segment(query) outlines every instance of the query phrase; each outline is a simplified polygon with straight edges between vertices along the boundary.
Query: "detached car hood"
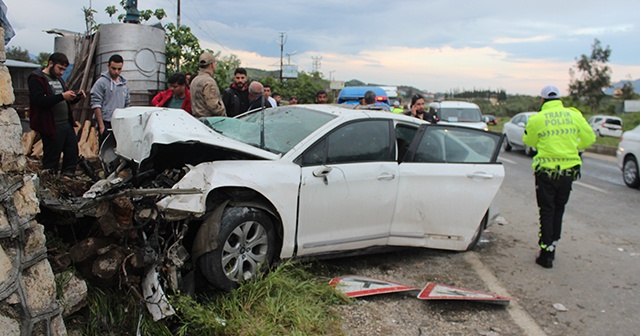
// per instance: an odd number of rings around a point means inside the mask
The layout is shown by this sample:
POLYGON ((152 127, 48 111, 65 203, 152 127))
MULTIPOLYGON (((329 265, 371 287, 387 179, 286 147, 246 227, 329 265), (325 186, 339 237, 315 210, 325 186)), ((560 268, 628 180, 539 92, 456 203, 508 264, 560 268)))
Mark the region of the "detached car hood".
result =
POLYGON ((117 141, 116 153, 121 156, 139 164, 151 155, 152 145, 157 144, 192 143, 200 143, 251 155, 260 158, 271 160, 278 159, 280 155, 228 138, 216 132, 191 115, 180 109, 174 109, 155 107, 130 107, 115 110, 112 119, 113 132, 117 141))

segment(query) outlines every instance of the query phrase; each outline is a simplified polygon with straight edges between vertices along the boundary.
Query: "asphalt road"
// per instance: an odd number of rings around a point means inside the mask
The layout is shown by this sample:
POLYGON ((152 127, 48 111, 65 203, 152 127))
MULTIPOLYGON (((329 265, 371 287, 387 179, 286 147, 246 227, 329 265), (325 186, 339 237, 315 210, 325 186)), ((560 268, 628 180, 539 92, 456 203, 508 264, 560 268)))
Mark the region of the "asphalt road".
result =
POLYGON ((518 306, 527 313, 520 317, 512 315, 515 321, 528 335, 640 335, 640 322, 637 317, 640 307, 640 191, 625 186, 614 157, 585 153, 583 160, 582 178, 574 184, 570 200, 565 211, 563 233, 556 255, 553 269, 545 269, 534 263, 537 252, 537 207, 535 199, 531 160, 520 151, 501 153, 500 158, 505 167, 506 177, 495 202, 501 211, 502 219, 490 227, 485 236, 490 240, 477 255, 480 261, 495 278, 493 286, 497 286, 518 299, 518 306), (558 302, 568 309, 562 313, 552 306, 558 302), (539 329, 530 323, 536 323, 539 329))

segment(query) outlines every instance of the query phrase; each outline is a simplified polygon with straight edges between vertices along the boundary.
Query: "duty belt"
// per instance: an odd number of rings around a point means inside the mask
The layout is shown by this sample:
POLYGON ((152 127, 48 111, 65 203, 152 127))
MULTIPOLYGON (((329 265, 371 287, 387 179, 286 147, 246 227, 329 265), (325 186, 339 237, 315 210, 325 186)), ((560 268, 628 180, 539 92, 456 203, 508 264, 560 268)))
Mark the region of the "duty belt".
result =
POLYGON ((553 179, 557 179, 561 177, 569 176, 573 178, 573 180, 577 180, 580 176, 580 165, 562 170, 558 167, 554 168, 537 167, 536 174, 541 173, 547 174, 549 178, 553 179))

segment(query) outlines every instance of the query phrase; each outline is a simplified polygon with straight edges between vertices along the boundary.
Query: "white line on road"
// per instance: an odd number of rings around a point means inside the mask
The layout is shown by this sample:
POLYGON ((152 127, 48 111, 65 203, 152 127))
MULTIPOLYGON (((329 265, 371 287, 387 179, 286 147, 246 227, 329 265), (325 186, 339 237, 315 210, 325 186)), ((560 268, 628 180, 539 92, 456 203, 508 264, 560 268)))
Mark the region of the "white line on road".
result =
MULTIPOLYGON (((482 263, 475 252, 469 252, 464 253, 464 258, 471 266, 492 292, 501 296, 511 297, 511 296, 489 269, 482 263)), ((525 335, 532 336, 546 336, 546 334, 541 328, 519 304, 517 301, 511 301, 509 306, 507 309, 514 322, 524 331, 525 335)))
POLYGON ((512 164, 517 164, 517 162, 512 160, 501 157, 499 157, 499 161, 506 162, 512 164))
POLYGON ((609 194, 610 193, 606 191, 597 187, 593 186, 590 185, 582 182, 576 181, 577 182, 573 182, 573 184, 581 186, 592 190, 600 192, 605 194, 609 194))

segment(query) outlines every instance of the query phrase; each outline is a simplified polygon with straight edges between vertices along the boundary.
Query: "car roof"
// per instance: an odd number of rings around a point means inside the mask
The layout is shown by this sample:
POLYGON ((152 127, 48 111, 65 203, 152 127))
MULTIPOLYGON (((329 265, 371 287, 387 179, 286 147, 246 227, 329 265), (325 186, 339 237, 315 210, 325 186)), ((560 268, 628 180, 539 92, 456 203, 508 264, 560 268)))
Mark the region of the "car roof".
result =
POLYGON ((621 120, 621 118, 616 116, 604 115, 595 115, 590 118, 593 118, 599 117, 606 118, 611 118, 621 120))
POLYGON ((439 102, 435 102, 428 104, 431 106, 447 107, 466 108, 478 108, 480 107, 476 104, 467 102, 457 101, 443 101, 439 102))
POLYGON ((339 97, 353 97, 362 98, 367 91, 373 91, 377 96, 381 96, 388 97, 387 93, 381 87, 369 86, 349 86, 344 88, 339 92, 339 97))

